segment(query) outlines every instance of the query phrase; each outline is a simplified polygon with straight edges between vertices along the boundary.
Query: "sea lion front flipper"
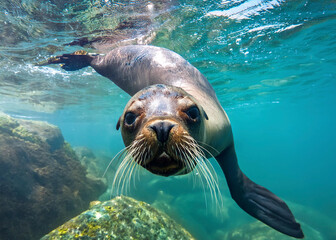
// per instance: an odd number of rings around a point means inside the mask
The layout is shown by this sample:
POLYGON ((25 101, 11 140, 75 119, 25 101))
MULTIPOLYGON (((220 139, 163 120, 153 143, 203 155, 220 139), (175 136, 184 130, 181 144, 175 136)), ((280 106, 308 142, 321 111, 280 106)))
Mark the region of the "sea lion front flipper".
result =
POLYGON ((43 66, 51 64, 61 64, 61 66, 64 70, 69 71, 74 71, 90 66, 91 62, 93 59, 95 55, 91 54, 88 54, 86 51, 80 50, 70 54, 65 54, 47 59, 47 60, 36 64, 36 66, 43 66))
POLYGON ((293 237, 300 238, 304 237, 300 224, 296 222, 292 213, 285 202, 268 190, 250 180, 240 169, 238 163, 234 147, 233 145, 220 153, 216 158, 222 169, 225 175, 229 188, 232 197, 243 210, 252 216, 278 231, 293 237))

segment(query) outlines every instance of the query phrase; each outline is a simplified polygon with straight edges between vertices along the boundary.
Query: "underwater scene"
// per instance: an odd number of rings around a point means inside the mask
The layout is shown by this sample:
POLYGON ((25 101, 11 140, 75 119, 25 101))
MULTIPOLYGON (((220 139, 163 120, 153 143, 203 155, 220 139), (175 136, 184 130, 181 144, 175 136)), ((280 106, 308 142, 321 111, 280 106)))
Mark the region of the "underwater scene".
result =
MULTIPOLYGON (((278 240, 295 239, 286 226, 298 222, 306 240, 336 240, 336 2, 332 0, 189 0, 116 1, 110 0, 0 0, 0 240, 63 239, 187 239, 210 240, 278 240), (100 71, 98 67, 85 59, 107 58, 109 52, 131 45, 148 45, 168 49, 178 54, 199 70, 214 88, 215 96, 209 85, 199 86, 196 81, 179 88, 189 93, 188 87, 205 90, 209 95, 196 94, 191 99, 199 100, 202 107, 192 107, 183 114, 194 122, 211 120, 204 130, 211 137, 222 135, 223 119, 216 118, 219 107, 207 102, 217 98, 230 120, 235 149, 240 169, 254 182, 268 189, 282 199, 262 197, 255 203, 253 197, 265 188, 245 195, 238 191, 254 185, 237 173, 239 181, 230 182, 237 166, 220 159, 225 150, 218 141, 198 141, 195 128, 204 129, 195 124, 185 128, 193 138, 179 155, 187 158, 182 170, 166 174, 135 162, 136 156, 144 158, 148 152, 134 144, 129 148, 127 127, 140 120, 133 114, 124 114, 125 107, 132 97, 133 84, 125 86, 118 80, 134 78, 111 70, 100 71), (250 197, 256 208, 238 201, 250 197), (281 200, 280 206, 267 210, 281 200)), ((158 137, 172 139, 159 132, 158 125, 151 125, 151 133, 158 137)), ((171 99, 164 95, 157 104, 166 109, 171 99)), ((135 73, 136 78, 147 74, 149 67, 135 73)), ((163 61, 163 68, 177 64, 163 61)), ((180 76, 180 68, 168 76, 180 76)), ((164 151, 159 157, 171 160, 164 151)), ((161 55, 156 55, 155 62, 164 59, 161 55)), ((134 64, 121 60, 123 66, 134 64)), ((152 95, 145 93, 139 99, 152 95)), ((142 62, 141 57, 133 63, 142 62)))

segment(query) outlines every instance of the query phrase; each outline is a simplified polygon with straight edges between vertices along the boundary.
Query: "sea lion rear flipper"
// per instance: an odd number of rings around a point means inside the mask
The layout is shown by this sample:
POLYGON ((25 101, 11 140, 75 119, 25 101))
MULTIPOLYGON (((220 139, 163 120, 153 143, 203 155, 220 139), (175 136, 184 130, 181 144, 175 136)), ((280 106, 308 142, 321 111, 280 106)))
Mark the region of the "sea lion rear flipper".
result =
POLYGON ((296 238, 303 238, 304 236, 299 223, 296 222, 292 213, 284 201, 265 188, 255 183, 245 176, 245 175, 240 169, 238 165, 237 159, 233 145, 219 154, 216 158, 222 169, 225 175, 230 191, 232 197, 243 210, 252 216, 280 232, 296 238))
POLYGON ((51 64, 61 64, 61 66, 64 70, 69 71, 73 71, 90 66, 91 62, 93 59, 95 55, 89 54, 85 51, 81 50, 70 54, 64 54, 60 56, 52 57, 48 59, 47 60, 36 64, 36 66, 43 66, 51 64))

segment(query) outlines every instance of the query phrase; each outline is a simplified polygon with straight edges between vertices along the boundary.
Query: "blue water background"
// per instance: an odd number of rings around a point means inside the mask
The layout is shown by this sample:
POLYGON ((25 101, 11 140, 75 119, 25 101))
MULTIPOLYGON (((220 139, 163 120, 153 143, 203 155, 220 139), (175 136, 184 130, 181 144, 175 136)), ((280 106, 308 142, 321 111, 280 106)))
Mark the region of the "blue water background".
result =
MULTIPOLYGON (((336 159, 336 3, 331 1, 189 1, 181 2, 170 11, 170 19, 166 19, 152 44, 168 48, 179 53, 205 74, 213 86, 222 105, 229 117, 232 125, 238 158, 242 170, 254 181, 268 188, 288 202, 299 222, 304 223, 304 229, 312 228, 321 234, 321 239, 336 239, 336 183, 335 179, 336 159)), ((57 46, 75 39, 78 29, 89 31, 96 26, 88 16, 93 12, 77 9, 76 22, 81 15, 89 23, 85 27, 70 29, 63 27, 75 19, 65 20, 50 7, 29 29, 24 23, 27 16, 22 14, 23 3, 28 5, 39 1, 21 1, 17 8, 3 7, 2 11, 6 15, 0 20, 13 24, 18 32, 26 28, 27 34, 19 35, 23 40, 10 42, 1 46, 1 82, 0 109, 16 117, 48 121, 60 127, 66 140, 74 146, 85 146, 112 157, 124 147, 120 134, 115 128, 117 122, 129 97, 110 82, 97 74, 90 68, 71 73, 63 71, 58 67, 38 68, 32 65, 36 61, 44 58, 49 44, 57 46), (40 22, 49 23, 54 19, 62 28, 39 26, 40 22)), ((205 209, 205 204, 202 188, 192 188, 192 184, 184 178, 166 178, 144 173, 142 178, 131 191, 129 195, 151 203, 155 202, 181 223, 199 239, 222 239, 225 233, 254 221, 230 200, 225 180, 218 166, 213 162, 218 173, 227 211, 224 220, 212 212, 205 209)), ((101 11, 108 11, 114 6, 101 4, 92 6, 101 11)), ((77 48, 55 49, 55 54, 72 51, 77 48)), ((61 12, 66 18, 70 8, 61 12)))

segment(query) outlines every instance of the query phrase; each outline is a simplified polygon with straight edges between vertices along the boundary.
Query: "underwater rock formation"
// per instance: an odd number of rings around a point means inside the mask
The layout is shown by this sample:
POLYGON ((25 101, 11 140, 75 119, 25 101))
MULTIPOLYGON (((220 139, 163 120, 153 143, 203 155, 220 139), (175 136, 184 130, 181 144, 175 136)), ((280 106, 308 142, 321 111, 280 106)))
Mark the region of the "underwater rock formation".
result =
MULTIPOLYGON (((290 240, 294 238, 285 235, 276 231, 260 222, 255 221, 251 223, 246 225, 245 225, 240 228, 234 230, 226 235, 224 239, 229 240, 242 240, 240 239, 249 240, 290 240)), ((301 222, 303 231, 305 234, 305 240, 320 240, 324 239, 321 234, 321 233, 309 226, 301 222)))
MULTIPOLYGON (((97 155, 90 149, 86 147, 80 147, 75 147, 73 148, 80 161, 82 165, 86 167, 89 174, 94 177, 98 178, 102 177, 112 157, 108 157, 101 154, 97 155)), ((114 179, 107 178, 108 182, 110 182, 114 179)), ((113 173, 114 175, 114 171, 112 171, 113 173)), ((111 171, 107 172, 110 173, 111 171)))
POLYGON ((157 210, 146 203, 138 201, 129 197, 121 196, 105 202, 99 202, 94 205, 87 211, 72 219, 43 237, 41 240, 62 239, 62 240, 79 239, 114 239, 127 240, 131 239, 158 240, 177 239, 181 240, 188 239, 195 239, 187 231, 165 214, 157 210))
POLYGON ((64 142, 63 136, 57 127, 44 122, 21 120, 12 118, 0 112, 0 219, 0 239, 6 240, 13 239, 27 240, 39 238, 64 222, 88 208, 90 201, 97 199, 99 195, 103 193, 106 187, 100 180, 88 178, 86 170, 80 163, 76 155, 68 143, 64 142))

